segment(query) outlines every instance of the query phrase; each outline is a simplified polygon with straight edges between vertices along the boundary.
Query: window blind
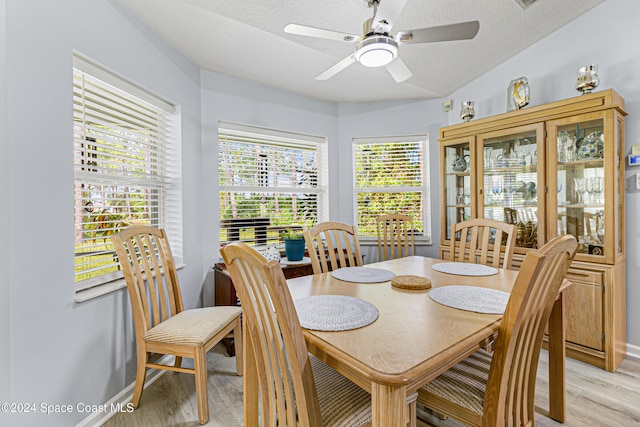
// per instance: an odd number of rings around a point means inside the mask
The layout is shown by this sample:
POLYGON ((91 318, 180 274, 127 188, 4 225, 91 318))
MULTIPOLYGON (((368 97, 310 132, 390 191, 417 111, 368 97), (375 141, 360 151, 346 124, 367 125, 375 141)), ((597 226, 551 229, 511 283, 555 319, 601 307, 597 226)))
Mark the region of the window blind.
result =
POLYGON ((428 154, 426 150, 427 136, 410 137, 355 139, 353 143, 354 179, 354 204, 355 216, 359 234, 365 238, 377 236, 376 217, 383 214, 396 213, 411 215, 414 219, 414 232, 425 240, 430 241, 429 227, 424 226, 429 219, 428 202, 428 154))
MULTIPOLYGON (((74 61, 73 80, 74 121, 73 125, 74 163, 75 279, 77 292, 122 277, 109 237, 127 225, 144 224, 166 228, 175 258, 181 259, 182 244, 180 186, 181 166, 180 152, 174 132, 175 114, 173 109, 159 108, 165 103, 161 100, 155 105, 119 88, 120 78, 102 71, 99 79, 79 68, 87 61, 74 61)), ((130 83, 122 82, 121 87, 131 87, 130 83)))
POLYGON ((326 145, 325 138, 234 124, 221 124, 218 133, 219 166, 220 236, 221 245, 233 241, 242 241, 258 245, 277 242, 280 231, 286 227, 309 225, 326 220, 328 211, 327 196, 326 145))

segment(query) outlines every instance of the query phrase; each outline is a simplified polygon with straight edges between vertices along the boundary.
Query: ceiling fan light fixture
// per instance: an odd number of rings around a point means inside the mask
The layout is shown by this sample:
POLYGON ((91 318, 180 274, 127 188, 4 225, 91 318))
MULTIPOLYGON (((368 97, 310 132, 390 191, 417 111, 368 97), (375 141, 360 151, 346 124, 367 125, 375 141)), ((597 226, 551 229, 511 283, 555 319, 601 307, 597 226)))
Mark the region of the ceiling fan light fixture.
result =
POLYGON ((398 53, 398 46, 396 41, 391 37, 384 35, 372 35, 361 41, 356 48, 355 55, 356 60, 361 64, 367 67, 379 67, 387 65, 397 57, 398 53))

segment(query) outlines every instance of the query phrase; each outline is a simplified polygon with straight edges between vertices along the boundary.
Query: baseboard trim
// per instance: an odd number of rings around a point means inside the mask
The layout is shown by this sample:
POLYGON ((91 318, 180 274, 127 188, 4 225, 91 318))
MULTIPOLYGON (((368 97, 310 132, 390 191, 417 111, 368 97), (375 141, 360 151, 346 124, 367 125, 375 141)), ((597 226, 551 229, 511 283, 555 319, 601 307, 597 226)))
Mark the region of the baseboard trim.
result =
POLYGON ((629 344, 627 344, 627 357, 631 357, 636 359, 640 359, 640 346, 633 345, 629 344))
MULTIPOLYGON (((131 402, 135 381, 104 404, 104 407, 109 408, 126 408, 127 404, 131 402)), ((116 412, 108 410, 103 412, 96 412, 91 414, 75 426, 77 427, 97 427, 101 426, 112 417, 114 416, 116 412)), ((168 371, 159 369, 150 369, 146 374, 145 388, 152 384, 168 371)), ((171 364, 175 356, 166 355, 158 360, 158 363, 167 364, 171 364)))

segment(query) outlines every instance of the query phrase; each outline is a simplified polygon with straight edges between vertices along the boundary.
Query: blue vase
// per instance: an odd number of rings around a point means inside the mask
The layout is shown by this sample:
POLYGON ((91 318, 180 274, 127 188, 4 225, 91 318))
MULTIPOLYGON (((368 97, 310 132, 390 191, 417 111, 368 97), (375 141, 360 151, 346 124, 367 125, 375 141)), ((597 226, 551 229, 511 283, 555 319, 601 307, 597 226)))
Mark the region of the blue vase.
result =
POLYGON ((305 242, 304 238, 300 239, 290 239, 284 238, 285 249, 285 253, 288 261, 299 261, 303 259, 305 250, 305 242))

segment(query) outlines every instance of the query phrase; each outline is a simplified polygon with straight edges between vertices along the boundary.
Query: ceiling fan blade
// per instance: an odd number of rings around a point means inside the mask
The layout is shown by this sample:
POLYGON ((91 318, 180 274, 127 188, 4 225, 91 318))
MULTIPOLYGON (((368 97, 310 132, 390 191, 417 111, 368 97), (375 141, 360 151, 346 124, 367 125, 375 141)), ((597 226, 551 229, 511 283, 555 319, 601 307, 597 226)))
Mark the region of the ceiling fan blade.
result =
POLYGON ((358 40, 362 37, 359 36, 336 32, 334 31, 323 29, 307 26, 296 24, 289 24, 283 29, 286 33, 306 36, 339 41, 353 42, 358 40))
POLYGON ((396 40, 399 44, 422 43, 473 39, 479 31, 479 21, 469 21, 461 23, 405 31, 401 31, 396 34, 396 40))
POLYGON ((391 29, 395 21, 402 11, 405 5, 407 0, 380 0, 372 24, 372 31, 383 33, 388 33, 391 29))
POLYGON ((355 62, 356 62, 355 56, 352 54, 334 65, 319 75, 314 78, 317 80, 326 80, 330 78, 349 66, 355 62))
POLYGON ((397 83, 403 82, 411 77, 412 73, 404 62, 401 58, 397 57, 397 58, 385 66, 388 71, 397 83))

